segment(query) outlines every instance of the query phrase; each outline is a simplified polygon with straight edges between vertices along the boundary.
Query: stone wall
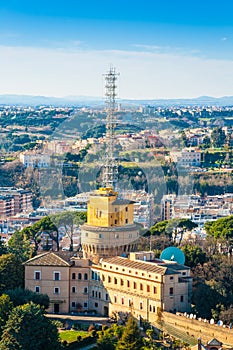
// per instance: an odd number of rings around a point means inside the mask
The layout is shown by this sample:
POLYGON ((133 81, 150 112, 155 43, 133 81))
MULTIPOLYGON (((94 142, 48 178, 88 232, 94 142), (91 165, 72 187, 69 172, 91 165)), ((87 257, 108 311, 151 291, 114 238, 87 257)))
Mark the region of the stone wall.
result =
POLYGON ((190 335, 195 337, 196 339, 201 338, 202 342, 205 343, 209 341, 213 338, 216 338, 224 344, 233 346, 233 329, 226 328, 220 327, 216 325, 210 325, 209 323, 192 319, 187 318, 184 316, 179 316, 171 313, 163 312, 162 315, 162 321, 175 327, 185 332, 190 335))

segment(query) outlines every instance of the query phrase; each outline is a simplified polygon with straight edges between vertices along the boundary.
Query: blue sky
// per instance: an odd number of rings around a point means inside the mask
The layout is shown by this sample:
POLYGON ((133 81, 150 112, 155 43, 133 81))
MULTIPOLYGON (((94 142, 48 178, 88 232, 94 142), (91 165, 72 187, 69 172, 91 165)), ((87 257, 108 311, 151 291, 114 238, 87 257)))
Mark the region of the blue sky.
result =
POLYGON ((0 93, 10 93, 55 96, 80 95, 93 96, 103 96, 102 75, 112 63, 121 74, 119 84, 119 96, 123 98, 161 98, 196 97, 202 95, 222 96, 233 95, 233 3, 229 0, 216 1, 204 0, 174 0, 114 1, 44 0, 0 0, 0 72, 1 76, 0 93))

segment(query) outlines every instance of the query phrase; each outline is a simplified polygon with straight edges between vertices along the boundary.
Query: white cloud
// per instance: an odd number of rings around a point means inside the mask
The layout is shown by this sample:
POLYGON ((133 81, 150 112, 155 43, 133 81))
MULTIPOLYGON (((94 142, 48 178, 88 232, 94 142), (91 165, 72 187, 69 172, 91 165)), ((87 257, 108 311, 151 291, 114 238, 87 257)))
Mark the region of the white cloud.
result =
POLYGON ((148 50, 159 50, 165 48, 161 46, 152 45, 140 44, 135 44, 131 46, 141 49, 148 50))
POLYGON ((233 61, 207 59, 174 53, 163 53, 143 51, 105 50, 82 50, 77 48, 74 50, 21 47, 10 47, 0 46, 0 75, 1 79, 0 94, 9 93, 54 96, 79 95, 96 96, 103 96, 103 87, 102 74, 105 73, 111 62, 120 73, 119 86, 119 98, 167 98, 194 97, 202 95, 220 96, 233 94, 233 61))

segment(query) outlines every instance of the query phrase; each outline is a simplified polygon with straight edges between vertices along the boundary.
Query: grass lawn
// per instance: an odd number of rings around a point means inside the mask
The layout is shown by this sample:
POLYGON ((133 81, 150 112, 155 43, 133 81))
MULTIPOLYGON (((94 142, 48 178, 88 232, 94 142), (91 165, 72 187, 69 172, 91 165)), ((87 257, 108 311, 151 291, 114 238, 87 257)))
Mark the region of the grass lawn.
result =
POLYGON ((65 340, 69 343, 76 341, 78 336, 82 336, 82 338, 86 337, 90 334, 89 333, 84 331, 68 330, 64 330, 66 331, 61 331, 59 332, 59 336, 61 340, 65 340))

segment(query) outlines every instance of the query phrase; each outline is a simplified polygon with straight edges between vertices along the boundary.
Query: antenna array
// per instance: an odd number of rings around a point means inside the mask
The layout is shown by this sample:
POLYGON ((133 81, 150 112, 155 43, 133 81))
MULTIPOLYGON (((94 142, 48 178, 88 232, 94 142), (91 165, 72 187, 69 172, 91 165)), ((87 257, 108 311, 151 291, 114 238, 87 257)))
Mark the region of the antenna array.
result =
POLYGON ((117 87, 116 83, 119 75, 115 72, 115 68, 111 67, 105 77, 105 86, 106 106, 107 106, 106 110, 107 114, 106 123, 106 153, 104 167, 104 181, 105 187, 111 187, 114 189, 116 185, 118 177, 118 166, 115 156, 114 158, 114 153, 115 135, 114 131, 116 123, 114 116, 115 111, 116 97, 116 87, 117 87))

